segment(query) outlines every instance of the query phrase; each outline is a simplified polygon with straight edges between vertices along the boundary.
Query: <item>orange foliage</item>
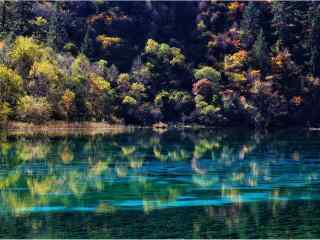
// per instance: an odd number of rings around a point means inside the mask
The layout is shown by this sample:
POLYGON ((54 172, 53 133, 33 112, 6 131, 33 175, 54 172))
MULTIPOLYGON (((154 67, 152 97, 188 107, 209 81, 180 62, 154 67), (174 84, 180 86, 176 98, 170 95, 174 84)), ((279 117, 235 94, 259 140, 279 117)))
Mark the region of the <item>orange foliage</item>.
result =
POLYGON ((103 21, 107 24, 112 24, 114 20, 115 21, 124 21, 129 19, 128 16, 124 15, 122 15, 116 16, 118 15, 113 15, 105 13, 99 13, 101 14, 94 15, 90 17, 89 16, 88 23, 93 24, 98 21, 103 21))
POLYGON ((246 60, 248 55, 247 53, 248 52, 244 50, 240 50, 240 51, 233 54, 231 58, 234 62, 242 62, 246 60))
POLYGON ((272 57, 272 69, 277 72, 278 71, 282 69, 284 65, 288 60, 290 57, 290 53, 287 51, 282 51, 284 52, 280 52, 274 57, 272 57))
POLYGON ((101 43, 104 48, 108 48, 112 46, 113 45, 120 43, 122 41, 121 38, 117 37, 112 37, 105 35, 100 35, 97 37, 97 41, 101 43))
POLYGON ((67 111, 71 111, 70 110, 74 102, 75 96, 75 95, 72 91, 68 90, 67 90, 64 92, 64 96, 63 94, 62 99, 64 106, 67 111))
POLYGON ((303 98, 300 96, 294 96, 291 100, 292 103, 296 106, 302 105, 300 104, 303 102, 303 98))
POLYGON ((228 4, 228 9, 231 11, 237 11, 241 6, 242 5, 238 2, 232 2, 228 4))

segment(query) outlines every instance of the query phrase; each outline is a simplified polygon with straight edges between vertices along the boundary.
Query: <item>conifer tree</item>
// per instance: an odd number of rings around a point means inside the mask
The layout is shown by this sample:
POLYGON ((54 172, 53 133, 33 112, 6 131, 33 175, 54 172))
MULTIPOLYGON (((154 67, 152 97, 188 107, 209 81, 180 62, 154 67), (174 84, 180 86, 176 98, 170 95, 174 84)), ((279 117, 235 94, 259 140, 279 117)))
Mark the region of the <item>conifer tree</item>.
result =
POLYGON ((63 7, 63 3, 57 1, 53 3, 53 10, 49 20, 49 23, 47 37, 47 44, 54 49, 57 50, 61 49, 68 41, 67 27, 65 21, 66 21, 60 12, 63 7))
POLYGON ((317 5, 312 8, 310 12, 311 14, 311 27, 309 44, 310 56, 310 64, 312 73, 317 76, 320 74, 320 44, 319 46, 320 40, 320 12, 319 5, 318 7, 317 5))
POLYGON ((264 33, 262 29, 260 29, 260 31, 256 41, 255 42, 253 46, 252 51, 253 58, 259 67, 262 71, 263 74, 266 74, 269 68, 269 62, 268 49, 265 38, 264 33))
POLYGON ((93 28, 90 26, 88 26, 82 43, 81 48, 81 52, 87 56, 88 57, 92 57, 94 52, 94 43, 93 39, 95 35, 93 28))
POLYGON ((261 14, 261 10, 258 2, 249 2, 249 4, 247 5, 243 14, 243 19, 241 23, 241 27, 243 32, 243 36, 242 39, 244 43, 246 46, 250 46, 254 41, 258 33, 261 26, 260 22, 261 14))

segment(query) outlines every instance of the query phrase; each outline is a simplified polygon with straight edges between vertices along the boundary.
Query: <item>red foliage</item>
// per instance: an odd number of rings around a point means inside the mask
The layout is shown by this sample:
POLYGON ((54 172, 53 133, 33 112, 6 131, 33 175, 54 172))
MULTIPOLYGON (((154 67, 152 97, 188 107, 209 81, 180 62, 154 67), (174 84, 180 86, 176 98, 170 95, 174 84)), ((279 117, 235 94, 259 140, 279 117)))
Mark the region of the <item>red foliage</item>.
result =
POLYGON ((192 92, 194 95, 198 95, 198 94, 202 95, 206 97, 210 96, 212 93, 212 83, 207 79, 202 79, 193 84, 192 92))

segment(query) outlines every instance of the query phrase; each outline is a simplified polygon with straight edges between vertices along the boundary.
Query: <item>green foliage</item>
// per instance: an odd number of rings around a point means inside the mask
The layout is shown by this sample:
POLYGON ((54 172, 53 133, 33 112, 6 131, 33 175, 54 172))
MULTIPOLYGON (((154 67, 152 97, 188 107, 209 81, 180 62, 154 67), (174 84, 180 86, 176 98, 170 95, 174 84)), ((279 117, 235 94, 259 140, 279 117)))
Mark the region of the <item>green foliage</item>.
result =
POLYGON ((24 78, 28 74, 31 67, 35 61, 39 61, 41 59, 49 59, 51 58, 50 53, 51 55, 50 49, 44 47, 32 38, 24 37, 17 37, 9 53, 10 60, 17 70, 24 78))
POLYGON ((10 114, 12 113, 12 110, 10 106, 7 102, 0 102, 0 125, 7 122, 10 114))
POLYGON ((11 50, 9 54, 10 57, 13 64, 18 64, 23 61, 30 62, 32 63, 36 60, 40 59, 44 54, 44 52, 42 46, 35 41, 34 39, 25 37, 17 37, 11 50))
POLYGON ((262 71, 265 75, 268 72, 270 64, 270 62, 268 54, 268 49, 266 43, 266 41, 264 35, 263 30, 261 29, 256 41, 255 42, 252 48, 253 56, 253 60, 258 66, 262 71))
POLYGON ((52 108, 45 97, 24 96, 19 99, 17 106, 17 114, 20 120, 26 121, 28 122, 41 123, 49 120, 51 116, 52 112, 52 108))
POLYGON ((90 68, 90 63, 88 59, 85 55, 81 54, 76 57, 71 66, 71 79, 75 84, 79 84, 84 82, 84 81, 88 79, 90 68))
POLYGON ((320 52, 319 48, 320 34, 319 2, 233 2, 199 1, 176 8, 175 2, 152 4, 129 2, 70 3, 49 1, 35 1, 31 3, 24 1, 3 1, 0 5, 0 101, 3 119, 20 119, 26 121, 43 121, 47 119, 110 121, 114 119, 135 124, 150 124, 156 121, 199 123, 210 125, 241 122, 256 126, 275 125, 287 122, 302 124, 307 122, 318 123, 320 106, 319 96, 320 52))
POLYGON ((73 43, 69 42, 70 43, 66 43, 63 48, 63 49, 65 52, 69 52, 74 56, 76 56, 78 54, 78 50, 77 46, 73 43))
POLYGON ((311 29, 309 38, 310 38, 308 45, 309 45, 310 50, 311 54, 310 61, 311 69, 312 73, 316 75, 317 77, 320 73, 320 47, 318 43, 319 43, 320 39, 320 10, 319 6, 314 6, 311 11, 311 29))
POLYGON ((170 47, 168 44, 164 43, 159 44, 159 43, 152 39, 149 39, 146 43, 145 49, 145 53, 153 55, 157 55, 156 56, 164 61, 169 62, 170 65, 183 65, 185 62, 185 57, 182 53, 180 49, 175 47, 170 47))
POLYGON ((137 104, 137 102, 133 97, 129 96, 125 96, 122 101, 122 104, 129 106, 136 106, 137 104))
POLYGON ((11 104, 15 104, 18 97, 22 94, 23 90, 22 85, 22 79, 16 72, 9 68, 4 65, 0 65, 0 103, 2 103, 7 102, 11 104))
POLYGON ((221 77, 221 75, 218 71, 213 68, 209 66, 204 66, 200 68, 195 70, 194 73, 195 80, 196 78, 197 80, 204 79, 208 79, 212 81, 212 82, 216 84, 220 81, 221 77))
POLYGON ((177 118, 177 116, 181 116, 183 114, 189 114, 193 109, 193 100, 192 96, 188 92, 182 91, 161 91, 161 92, 157 94, 154 100, 155 104, 159 107, 166 120, 171 120, 177 118))

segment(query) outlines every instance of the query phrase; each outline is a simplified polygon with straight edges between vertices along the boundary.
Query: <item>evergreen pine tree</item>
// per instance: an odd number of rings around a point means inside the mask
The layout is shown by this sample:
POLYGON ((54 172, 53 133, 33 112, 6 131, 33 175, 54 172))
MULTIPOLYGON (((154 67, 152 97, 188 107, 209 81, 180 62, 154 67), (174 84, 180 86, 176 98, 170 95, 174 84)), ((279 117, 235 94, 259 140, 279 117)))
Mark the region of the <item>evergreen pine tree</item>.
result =
POLYGON ((64 23, 63 19, 61 19, 59 11, 59 7, 61 3, 57 2, 54 3, 54 4, 52 13, 50 17, 49 22, 47 37, 47 44, 51 47, 56 50, 61 49, 67 41, 68 40, 67 38, 66 27, 64 23))
POLYGON ((241 23, 241 26, 243 33, 242 41, 247 47, 251 45, 254 41, 255 40, 259 30, 261 27, 260 21, 261 15, 261 10, 258 2, 249 2, 245 9, 245 10, 243 14, 243 19, 241 23))
POLYGON ((58 43, 58 32, 59 30, 57 29, 58 25, 58 7, 56 2, 54 5, 53 11, 50 18, 49 23, 48 31, 47 36, 47 43, 51 48, 56 49, 57 49, 58 43))
POLYGON ((95 34, 93 28, 90 26, 88 26, 81 46, 81 52, 87 56, 89 58, 93 56, 94 52, 94 44, 93 39, 95 36, 95 34))
POLYGON ((12 3, 13 4, 12 9, 13 9, 12 14, 13 15, 10 20, 10 26, 11 30, 15 32, 15 34, 20 35, 24 35, 28 33, 31 29, 31 25, 29 19, 30 21, 33 17, 32 6, 33 3, 28 1, 19 1, 12 3))
POLYGON ((310 59, 311 70, 314 75, 318 76, 320 73, 320 45, 319 47, 320 39, 320 11, 319 6, 315 5, 317 6, 312 7, 311 12, 310 10, 311 16, 311 27, 309 43, 310 59))
POLYGON ((253 59, 254 59, 256 63, 262 71, 263 74, 266 74, 268 72, 269 68, 269 62, 268 49, 265 38, 264 33, 262 29, 260 29, 260 32, 253 46, 252 51, 253 59))

